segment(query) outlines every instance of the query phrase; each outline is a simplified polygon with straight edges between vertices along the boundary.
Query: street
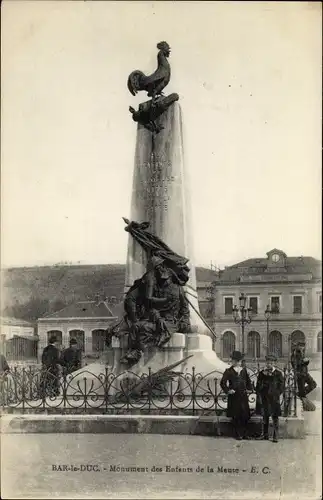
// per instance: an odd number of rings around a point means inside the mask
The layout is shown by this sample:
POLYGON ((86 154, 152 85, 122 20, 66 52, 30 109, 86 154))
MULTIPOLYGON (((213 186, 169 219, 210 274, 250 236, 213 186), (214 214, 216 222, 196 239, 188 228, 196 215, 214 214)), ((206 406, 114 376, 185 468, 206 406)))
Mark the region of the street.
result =
POLYGON ((127 498, 146 498, 233 499, 267 498, 271 500, 289 498, 307 500, 319 498, 321 493, 321 403, 316 401, 317 411, 305 413, 307 436, 304 440, 285 439, 276 444, 263 441, 246 441, 238 442, 230 438, 217 438, 197 436, 129 434, 3 434, 1 445, 2 498, 127 498))

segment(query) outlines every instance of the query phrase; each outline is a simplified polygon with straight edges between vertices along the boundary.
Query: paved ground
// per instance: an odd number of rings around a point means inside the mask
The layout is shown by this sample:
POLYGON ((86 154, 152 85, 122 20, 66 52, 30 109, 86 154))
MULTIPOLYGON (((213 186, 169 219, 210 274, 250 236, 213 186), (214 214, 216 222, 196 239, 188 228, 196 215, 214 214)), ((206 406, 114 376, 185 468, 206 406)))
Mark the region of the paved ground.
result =
POLYGON ((238 442, 232 439, 194 436, 129 435, 53 434, 1 435, 1 459, 2 499, 21 498, 110 498, 221 499, 258 499, 283 500, 287 498, 305 500, 321 499, 321 404, 316 402, 318 411, 305 413, 308 436, 303 440, 285 440, 278 443, 253 441, 238 442), (55 471, 52 466, 65 465, 81 469, 82 464, 96 466, 97 471, 55 471), (167 466, 192 469, 192 471, 174 472, 165 470, 167 466), (117 467, 135 467, 143 467, 143 471, 118 471, 117 467), (218 467, 232 470, 219 472, 218 467))

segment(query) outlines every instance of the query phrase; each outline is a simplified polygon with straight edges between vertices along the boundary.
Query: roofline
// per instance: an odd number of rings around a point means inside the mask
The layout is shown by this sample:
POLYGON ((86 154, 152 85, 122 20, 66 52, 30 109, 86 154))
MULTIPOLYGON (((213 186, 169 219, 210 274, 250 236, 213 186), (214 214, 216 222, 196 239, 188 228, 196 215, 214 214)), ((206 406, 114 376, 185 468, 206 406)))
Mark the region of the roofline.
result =
POLYGON ((96 316, 90 317, 83 317, 78 316, 74 317, 43 317, 38 319, 37 322, 43 321, 42 322, 48 321, 67 320, 76 320, 80 321, 85 320, 103 320, 118 319, 118 317, 117 316, 101 317, 96 316))

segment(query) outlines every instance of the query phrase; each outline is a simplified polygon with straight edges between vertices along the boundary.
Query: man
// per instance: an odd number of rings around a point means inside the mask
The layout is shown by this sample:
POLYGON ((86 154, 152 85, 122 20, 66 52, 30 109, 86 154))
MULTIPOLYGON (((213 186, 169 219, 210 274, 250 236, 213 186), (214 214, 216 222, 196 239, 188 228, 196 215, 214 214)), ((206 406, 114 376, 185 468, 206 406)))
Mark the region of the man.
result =
POLYGON ((5 399, 5 382, 7 374, 10 372, 10 368, 4 355, 0 353, 0 405, 4 404, 5 399))
POLYGON ((63 366, 65 375, 67 375, 75 371, 80 369, 82 366, 82 356, 81 351, 78 346, 76 339, 71 339, 69 343, 70 347, 64 350, 61 356, 60 363, 63 366))
POLYGON ((161 347, 169 341, 172 333, 177 332, 186 333, 190 331, 189 309, 182 286, 180 286, 173 271, 165 265, 165 260, 158 256, 152 256, 149 262, 147 273, 130 288, 125 300, 125 309, 129 331, 128 353, 120 360, 124 363, 133 363, 138 362, 145 347, 152 345, 161 347))
POLYGON ((57 397, 59 394, 59 384, 60 366, 59 368, 60 360, 60 355, 58 347, 58 343, 56 337, 52 336, 49 340, 48 346, 44 348, 42 355, 42 367, 41 388, 42 396, 44 397, 48 396, 53 397, 57 397))
POLYGON ((0 376, 5 376, 10 370, 10 368, 4 355, 2 354, 0 354, 0 376))
POLYGON ((252 384, 246 368, 241 366, 241 362, 244 356, 238 351, 233 351, 231 356, 232 364, 230 368, 226 369, 220 382, 220 385, 224 393, 228 395, 227 410, 227 416, 232 418, 233 425, 236 439, 248 439, 247 434, 247 425, 250 418, 250 412, 248 396, 252 391, 252 384))
POLYGON ((318 386, 315 381, 311 376, 308 371, 309 359, 305 357, 305 342, 299 342, 295 348, 292 353, 291 359, 291 363, 296 376, 298 391, 298 396, 301 398, 305 398, 312 391, 318 386))
POLYGON ((256 393, 259 398, 259 401, 263 418, 263 432, 260 439, 269 440, 269 418, 272 417, 273 423, 273 442, 277 444, 278 440, 279 418, 281 412, 280 397, 284 389, 284 378, 281 371, 274 367, 274 363, 278 360, 274 355, 266 355, 266 367, 262 370, 259 373, 256 386, 256 393))

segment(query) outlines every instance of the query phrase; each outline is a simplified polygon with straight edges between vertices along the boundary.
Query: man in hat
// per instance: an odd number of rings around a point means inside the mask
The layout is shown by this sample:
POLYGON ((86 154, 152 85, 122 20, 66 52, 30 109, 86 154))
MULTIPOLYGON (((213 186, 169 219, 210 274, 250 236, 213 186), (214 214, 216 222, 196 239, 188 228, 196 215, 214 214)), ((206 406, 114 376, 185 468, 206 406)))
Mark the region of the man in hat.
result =
POLYGON ((60 364, 63 366, 65 375, 67 375, 75 371, 80 369, 82 366, 82 356, 81 351, 78 346, 76 339, 72 338, 69 343, 70 347, 64 350, 61 355, 60 364))
POLYGON ((315 381, 311 376, 308 371, 309 359, 305 357, 305 342, 301 341, 297 343, 297 344, 292 353, 291 359, 291 363, 296 376, 298 391, 298 395, 300 398, 304 398, 312 391, 318 386, 315 381))
POLYGON ((59 395, 60 353, 58 347, 58 342, 56 336, 51 336, 49 339, 48 346, 44 348, 42 355, 42 368, 41 387, 41 391, 44 398, 47 395, 51 397, 55 397, 59 395))
POLYGON ((227 408, 227 416, 232 418, 233 425, 236 439, 248 439, 247 434, 247 425, 250 418, 250 412, 248 396, 252 391, 252 384, 246 368, 241 366, 243 355, 238 351, 233 351, 232 356, 231 354, 232 363, 231 367, 225 370, 221 380, 220 385, 224 393, 228 395, 227 408))
POLYGON ((280 397, 284 389, 284 378, 282 372, 275 367, 274 364, 278 359, 273 355, 271 354, 266 356, 266 367, 259 372, 256 387, 256 393, 259 398, 260 405, 263 418, 263 432, 260 439, 269 440, 269 418, 272 417, 273 423, 273 442, 278 443, 278 437, 279 417, 281 413, 280 397))

